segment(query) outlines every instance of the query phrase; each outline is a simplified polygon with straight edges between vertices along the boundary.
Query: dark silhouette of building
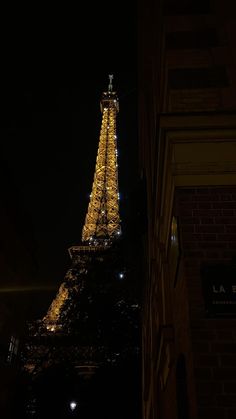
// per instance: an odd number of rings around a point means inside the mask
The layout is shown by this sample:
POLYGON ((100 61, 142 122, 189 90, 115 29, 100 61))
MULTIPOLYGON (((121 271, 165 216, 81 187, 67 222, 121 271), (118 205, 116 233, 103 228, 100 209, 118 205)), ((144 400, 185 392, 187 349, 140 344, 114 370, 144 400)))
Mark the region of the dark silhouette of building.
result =
POLYGON ((22 306, 17 305, 18 293, 20 289, 28 286, 34 277, 37 269, 34 252, 34 238, 31 233, 31 226, 27 211, 23 210, 20 194, 18 192, 10 170, 3 156, 1 156, 0 165, 0 186, 1 190, 0 209, 0 227, 1 233, 0 256, 0 315, 1 319, 0 324, 0 416, 7 419, 16 389, 16 380, 17 370, 15 362, 19 346, 19 337, 22 333, 24 320, 29 304, 25 298, 25 293, 22 297, 22 306))
POLYGON ((236 351, 236 296, 235 289, 236 219, 236 55, 235 45, 236 11, 234 1, 164 0, 164 1, 139 1, 139 126, 141 181, 140 193, 143 197, 144 206, 141 216, 144 255, 143 270, 144 276, 142 332, 143 336, 143 419, 221 418, 236 418, 236 351))

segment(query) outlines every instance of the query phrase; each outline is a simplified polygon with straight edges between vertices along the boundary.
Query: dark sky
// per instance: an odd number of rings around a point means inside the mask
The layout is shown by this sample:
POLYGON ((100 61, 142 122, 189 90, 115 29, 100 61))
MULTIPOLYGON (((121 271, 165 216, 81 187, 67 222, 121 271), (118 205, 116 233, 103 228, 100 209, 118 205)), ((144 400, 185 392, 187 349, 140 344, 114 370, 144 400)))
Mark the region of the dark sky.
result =
POLYGON ((119 179, 121 198, 121 212, 124 229, 132 218, 137 170, 137 129, 136 102, 137 98, 136 37, 136 3, 131 1, 127 7, 119 3, 113 4, 104 2, 95 9, 92 3, 81 9, 71 9, 67 6, 60 10, 34 10, 29 20, 26 15, 14 27, 14 21, 9 29, 9 47, 7 47, 6 76, 4 80, 7 134, 1 144, 1 154, 19 195, 20 206, 28 221, 24 225, 34 242, 34 251, 37 263, 37 273, 32 280, 35 284, 60 284, 69 265, 67 248, 80 242, 82 229, 91 190, 100 130, 101 116, 99 104, 101 94, 108 86, 108 74, 114 73, 114 84, 120 100, 120 111, 117 122, 119 159, 119 179))

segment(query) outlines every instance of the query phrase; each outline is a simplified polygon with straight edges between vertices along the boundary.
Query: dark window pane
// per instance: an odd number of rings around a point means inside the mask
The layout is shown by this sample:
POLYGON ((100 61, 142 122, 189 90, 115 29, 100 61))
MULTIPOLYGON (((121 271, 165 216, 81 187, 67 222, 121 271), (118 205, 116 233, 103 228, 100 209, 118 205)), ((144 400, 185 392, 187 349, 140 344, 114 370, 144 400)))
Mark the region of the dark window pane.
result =
POLYGON ((210 5, 210 1, 208 0, 166 0, 163 5, 163 11, 164 15, 188 15, 208 14, 211 10, 210 5))
POLYGON ((209 88, 213 88, 217 87, 219 88, 228 87, 229 83, 225 67, 215 67, 211 68, 199 68, 171 69, 168 73, 169 85, 171 89, 188 89, 209 88))
POLYGON ((187 378, 186 365, 185 358, 183 354, 181 354, 178 359, 177 361, 176 370, 176 387, 177 405, 178 419, 189 419, 189 404, 188 397, 187 378))
POLYGON ((219 39, 216 30, 210 29, 203 31, 186 31, 174 32, 167 34, 166 39, 166 43, 167 49, 202 49, 211 47, 215 47, 219 45, 219 39))

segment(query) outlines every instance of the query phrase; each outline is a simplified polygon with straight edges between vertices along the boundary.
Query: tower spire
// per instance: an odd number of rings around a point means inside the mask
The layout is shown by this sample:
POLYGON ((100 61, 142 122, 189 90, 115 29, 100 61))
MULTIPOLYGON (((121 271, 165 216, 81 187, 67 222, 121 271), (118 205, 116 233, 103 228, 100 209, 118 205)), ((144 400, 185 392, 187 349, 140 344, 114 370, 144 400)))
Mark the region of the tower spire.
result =
POLYGON ((113 75, 109 75, 109 79, 108 92, 112 92, 113 88, 112 83, 112 81, 114 77, 113 75))
POLYGON ((101 243, 114 240, 114 238, 120 235, 121 231, 120 225, 119 204, 118 181, 117 147, 116 124, 116 116, 119 109, 118 98, 116 94, 113 90, 112 80, 114 75, 109 75, 109 81, 108 90, 102 94, 101 103, 102 120, 100 132, 99 143, 92 189, 89 205, 82 232, 82 241, 92 244, 101 243))

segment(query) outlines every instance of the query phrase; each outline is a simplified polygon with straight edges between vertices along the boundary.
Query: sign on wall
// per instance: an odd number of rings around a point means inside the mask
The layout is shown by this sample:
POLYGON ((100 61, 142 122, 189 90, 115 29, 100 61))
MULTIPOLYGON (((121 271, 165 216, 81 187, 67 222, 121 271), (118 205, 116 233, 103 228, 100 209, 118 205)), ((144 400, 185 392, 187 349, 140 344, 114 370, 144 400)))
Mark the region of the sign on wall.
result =
POLYGON ((214 266, 207 266, 203 267, 202 272, 202 282, 205 305, 207 315, 213 317, 236 316, 236 265, 216 265, 214 266))

